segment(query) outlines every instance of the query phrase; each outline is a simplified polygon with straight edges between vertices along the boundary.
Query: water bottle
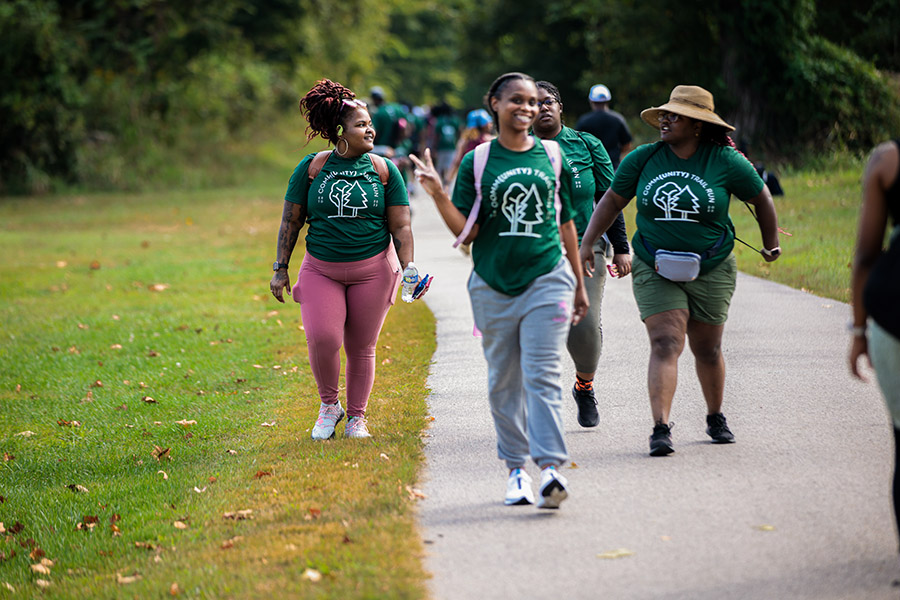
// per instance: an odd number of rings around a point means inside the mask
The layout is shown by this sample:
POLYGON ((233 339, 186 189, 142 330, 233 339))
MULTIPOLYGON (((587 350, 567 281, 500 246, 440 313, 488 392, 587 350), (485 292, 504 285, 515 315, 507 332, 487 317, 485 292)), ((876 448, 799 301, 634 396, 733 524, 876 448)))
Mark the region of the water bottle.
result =
POLYGON ((418 271, 414 263, 411 260, 403 272, 401 297, 403 301, 409 303, 413 302, 415 289, 419 282, 419 276, 418 271))

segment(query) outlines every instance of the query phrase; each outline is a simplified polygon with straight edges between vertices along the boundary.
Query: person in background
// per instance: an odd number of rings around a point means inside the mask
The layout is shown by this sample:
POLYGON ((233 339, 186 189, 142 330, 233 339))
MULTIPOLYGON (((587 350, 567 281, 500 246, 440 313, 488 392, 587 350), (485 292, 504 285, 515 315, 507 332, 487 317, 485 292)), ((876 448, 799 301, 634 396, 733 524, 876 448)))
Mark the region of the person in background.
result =
POLYGON ((460 122, 451 106, 445 102, 443 102, 432 108, 432 125, 429 146, 435 159, 435 166, 445 186, 450 185, 449 175, 452 165, 460 130, 460 122))
POLYGON ((455 154, 447 180, 451 182, 454 181, 463 157, 481 143, 494 139, 492 118, 485 109, 477 109, 469 112, 466 121, 466 127, 461 134, 456 147, 455 154))
POLYGON ((346 415, 339 401, 340 351, 343 345, 346 355, 347 422, 343 437, 354 438, 370 437, 365 412, 375 376, 375 348, 384 319, 393 304, 402 275, 413 275, 413 238, 406 187, 394 163, 372 155, 375 134, 367 108, 349 88, 323 78, 300 101, 300 109, 308 121, 307 141, 318 135, 335 146, 316 174, 310 170, 317 153, 306 156, 293 171, 286 193, 270 289, 275 299, 283 303, 283 291, 290 288, 293 299, 300 304, 309 353, 309 363, 317 384, 321 405, 311 436, 316 441, 335 437, 335 426, 346 415), (289 263, 303 224, 308 224, 305 253, 295 286, 291 287, 289 263), (388 181, 383 185, 381 169, 388 181))
POLYGON ((370 91, 370 96, 375 109, 372 115, 373 126, 375 131, 374 153, 389 158, 393 158, 396 149, 402 138, 402 134, 406 126, 406 121, 402 105, 385 101, 384 90, 379 86, 375 86, 370 91))
POLYGON ((610 188, 602 197, 583 236, 580 255, 591 271, 594 261, 593 244, 633 198, 637 196, 636 232, 632 239, 635 256, 632 267, 632 289, 651 344, 647 382, 654 427, 650 439, 650 456, 664 456, 674 452, 669 417, 677 383, 678 361, 687 336, 707 408, 706 431, 714 443, 727 444, 736 441, 722 412, 726 368, 722 353, 722 336, 730 302, 736 286, 736 260, 733 254, 734 228, 728 213, 732 193, 755 207, 763 242, 762 257, 769 263, 781 255, 776 213, 772 197, 749 160, 737 151, 728 133, 734 129, 715 113, 713 95, 701 87, 680 85, 673 88, 668 103, 641 111, 642 120, 660 130, 660 141, 639 147, 624 158, 610 188))
POLYGON ((631 150, 632 135, 623 116, 619 113, 610 109, 611 93, 605 85, 597 84, 590 89, 588 98, 591 105, 592 111, 581 116, 576 123, 575 129, 592 134, 600 140, 607 151, 612 163, 613 170, 617 169, 622 157, 631 150))
MULTIPOLYGON (((538 137, 556 141, 563 150, 568 167, 573 176, 573 201, 576 211, 574 221, 580 242, 598 200, 608 188, 613 178, 613 170, 607 153, 600 141, 591 134, 579 132, 564 125, 562 118, 563 105, 558 88, 550 82, 537 81, 539 113, 532 130, 538 137)), ((594 246, 594 264, 600 267, 584 281, 590 305, 584 318, 570 329, 567 340, 567 349, 575 364, 576 373, 572 393, 578 409, 577 422, 583 427, 594 427, 600 422, 593 381, 602 350, 601 305, 606 278, 606 259, 607 241, 601 237, 594 246)), ((609 232, 614 250, 612 262, 619 278, 628 275, 631 270, 631 258, 623 216, 619 212, 609 232)))
POLYGON ((900 428, 900 225, 900 139, 879 145, 875 148, 868 162, 863 180, 863 195, 852 275, 852 301, 853 319, 850 325, 852 340, 849 355, 850 370, 854 377, 865 380, 858 367, 860 358, 866 356, 874 369, 892 421, 894 437, 894 464, 892 498, 896 525, 900 525, 900 428), (889 220, 892 226, 888 250, 883 253, 882 248, 889 220))
POLYGON ((568 497, 567 481, 557 469, 568 459, 562 419, 561 357, 570 322, 577 323, 589 307, 577 254, 577 237, 572 200, 572 176, 557 143, 539 141, 528 134, 538 112, 537 89, 532 78, 522 73, 507 73, 496 79, 485 96, 485 104, 493 116, 498 137, 464 156, 450 200, 427 151, 422 161, 413 156, 417 179, 432 197, 439 213, 458 241, 472 242, 473 271, 467 284, 476 326, 482 333, 482 344, 488 367, 489 400, 498 440, 498 456, 509 467, 505 505, 534 504, 531 480, 524 468, 529 455, 542 471, 538 507, 555 509, 568 497))

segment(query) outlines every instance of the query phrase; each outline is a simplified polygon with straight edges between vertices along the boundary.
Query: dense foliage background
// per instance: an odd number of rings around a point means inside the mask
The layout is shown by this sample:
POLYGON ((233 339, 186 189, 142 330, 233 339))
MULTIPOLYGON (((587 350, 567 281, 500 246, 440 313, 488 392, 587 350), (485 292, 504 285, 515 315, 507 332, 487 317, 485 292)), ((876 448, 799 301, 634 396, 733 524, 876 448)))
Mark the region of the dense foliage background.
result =
POLYGON ((344 82, 364 95, 371 85, 382 85, 391 99, 426 105, 445 100, 460 110, 475 107, 492 79, 502 71, 521 70, 560 86, 570 121, 588 109, 585 92, 592 83, 605 82, 613 91, 615 108, 630 118, 648 106, 664 102, 674 84, 693 83, 712 90, 721 113, 739 128, 737 135, 753 154, 776 160, 797 160, 810 151, 847 150, 858 153, 900 132, 900 4, 893 0, 857 0, 852 7, 840 0, 685 0, 677 4, 662 0, 448 0, 230 0, 178 2, 159 0, 6 0, 0 8, 0 193, 41 192, 64 185, 137 189, 160 182, 186 184, 178 177, 184 163, 216 159, 230 141, 282 120, 313 81, 324 76, 344 82))

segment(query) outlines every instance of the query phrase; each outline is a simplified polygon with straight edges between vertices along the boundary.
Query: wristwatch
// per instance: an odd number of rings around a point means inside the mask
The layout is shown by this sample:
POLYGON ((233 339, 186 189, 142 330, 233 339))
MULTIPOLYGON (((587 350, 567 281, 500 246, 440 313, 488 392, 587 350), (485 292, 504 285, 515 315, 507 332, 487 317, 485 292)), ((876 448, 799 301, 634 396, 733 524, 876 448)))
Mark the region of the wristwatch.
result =
POLYGON ((780 245, 775 247, 776 248, 768 249, 764 248, 761 250, 761 254, 771 257, 780 255, 781 251, 780 245))
POLYGON ((281 269, 288 269, 290 264, 286 263, 281 263, 277 261, 273 263, 273 271, 277 271, 281 269))

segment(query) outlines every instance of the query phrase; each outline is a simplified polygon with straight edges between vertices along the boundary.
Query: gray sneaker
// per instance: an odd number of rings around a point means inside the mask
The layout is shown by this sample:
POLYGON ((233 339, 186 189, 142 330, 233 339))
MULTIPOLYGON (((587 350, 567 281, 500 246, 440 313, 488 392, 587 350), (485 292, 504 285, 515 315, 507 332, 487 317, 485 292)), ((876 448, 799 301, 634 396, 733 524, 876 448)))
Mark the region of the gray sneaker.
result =
POLYGON ((344 438, 368 438, 372 436, 367 429, 367 423, 365 417, 358 416, 356 417, 350 417, 346 426, 345 425, 344 438))
POLYGON ((312 430, 311 437, 315 440, 327 440, 335 437, 335 427, 340 420, 344 417, 345 413, 339 402, 334 404, 321 404, 318 418, 312 430))

